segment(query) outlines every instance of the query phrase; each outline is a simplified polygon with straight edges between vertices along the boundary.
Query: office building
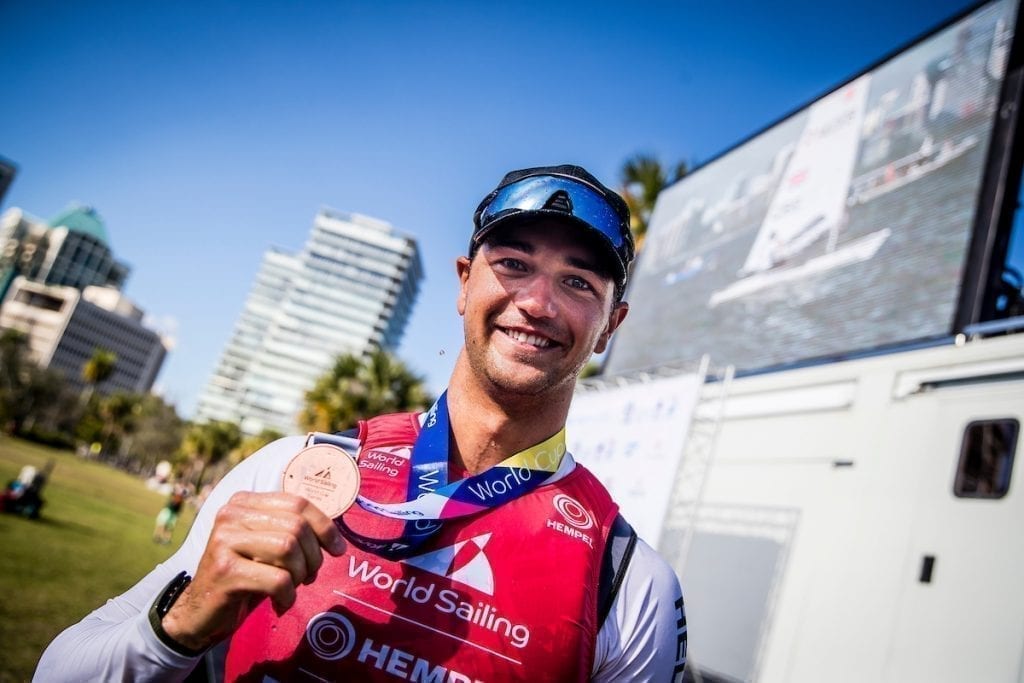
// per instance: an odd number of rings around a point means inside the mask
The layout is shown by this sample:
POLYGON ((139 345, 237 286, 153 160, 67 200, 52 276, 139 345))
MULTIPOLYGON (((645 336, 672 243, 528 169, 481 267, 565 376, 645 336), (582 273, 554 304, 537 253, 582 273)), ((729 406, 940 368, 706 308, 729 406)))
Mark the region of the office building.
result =
POLYGON ((417 243, 412 237, 400 233, 387 223, 364 216, 323 209, 316 216, 310 236, 302 250, 294 254, 275 249, 267 252, 234 330, 217 367, 199 401, 195 419, 239 422, 244 432, 253 434, 270 427, 284 433, 293 433, 306 393, 341 353, 363 353, 375 347, 396 349, 408 322, 423 274, 417 243))
POLYGON ((81 391, 86 386, 82 377, 82 368, 100 347, 116 354, 113 374, 96 387, 97 392, 107 394, 117 391, 140 393, 149 392, 160 369, 171 342, 143 324, 143 311, 113 287, 86 286, 83 291, 71 286, 48 285, 19 276, 13 280, 0 311, 0 328, 19 330, 27 335, 31 357, 41 366, 62 372, 68 384, 81 391))

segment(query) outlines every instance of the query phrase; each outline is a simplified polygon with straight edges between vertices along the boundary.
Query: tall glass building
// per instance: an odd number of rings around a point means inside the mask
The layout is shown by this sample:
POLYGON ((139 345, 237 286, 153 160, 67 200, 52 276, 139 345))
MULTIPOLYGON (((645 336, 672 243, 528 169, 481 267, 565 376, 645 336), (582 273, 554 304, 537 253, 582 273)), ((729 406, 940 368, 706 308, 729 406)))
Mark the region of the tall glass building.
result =
POLYGON ((336 356, 343 353, 363 353, 375 347, 396 349, 406 326, 424 274, 417 244, 412 237, 400 233, 387 223, 364 216, 322 209, 314 220, 313 229, 302 251, 296 254, 274 249, 267 252, 234 330, 217 367, 197 405, 196 420, 225 420, 239 423, 245 433, 254 434, 268 427, 287 434, 297 431, 296 417, 316 379, 331 367, 336 356))

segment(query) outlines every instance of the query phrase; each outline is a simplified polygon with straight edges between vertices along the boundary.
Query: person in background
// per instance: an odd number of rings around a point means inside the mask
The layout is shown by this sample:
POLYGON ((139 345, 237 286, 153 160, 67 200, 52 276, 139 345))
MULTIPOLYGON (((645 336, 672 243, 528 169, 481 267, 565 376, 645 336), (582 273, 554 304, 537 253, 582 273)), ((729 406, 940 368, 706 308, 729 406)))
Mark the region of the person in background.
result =
POLYGON ((169 544, 172 539, 174 529, 185 501, 185 489, 179 484, 175 484, 169 497, 156 517, 153 537, 154 543, 169 544))

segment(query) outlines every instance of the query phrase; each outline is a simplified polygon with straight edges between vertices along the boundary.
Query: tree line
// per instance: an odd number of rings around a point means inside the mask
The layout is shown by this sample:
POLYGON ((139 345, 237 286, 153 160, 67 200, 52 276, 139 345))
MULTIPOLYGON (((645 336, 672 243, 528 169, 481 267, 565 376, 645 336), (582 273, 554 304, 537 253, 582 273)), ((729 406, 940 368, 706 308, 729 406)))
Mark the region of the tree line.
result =
MULTIPOLYGON (((225 421, 190 422, 181 418, 174 407, 158 395, 121 392, 104 393, 101 388, 116 366, 116 354, 99 348, 81 370, 85 388, 78 392, 59 372, 39 367, 30 356, 27 335, 8 328, 0 333, 0 427, 8 436, 17 436, 60 448, 75 449, 80 455, 98 459, 138 475, 150 476, 160 460, 173 463, 179 478, 197 487, 220 477, 225 470, 283 434, 269 428, 253 435, 245 435, 238 424, 225 421)), ((308 393, 296 426, 301 431, 336 431, 356 426, 358 421, 383 412, 421 410, 433 403, 422 379, 389 352, 375 350, 366 355, 342 354, 308 393)))

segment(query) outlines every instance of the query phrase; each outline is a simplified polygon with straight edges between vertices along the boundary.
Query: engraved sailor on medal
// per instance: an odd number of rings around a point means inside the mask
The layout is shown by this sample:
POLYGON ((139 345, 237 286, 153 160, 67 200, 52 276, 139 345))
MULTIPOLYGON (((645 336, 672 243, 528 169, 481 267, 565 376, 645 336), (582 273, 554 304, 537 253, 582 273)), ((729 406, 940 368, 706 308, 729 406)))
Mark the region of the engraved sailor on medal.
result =
POLYGON ((338 446, 321 443, 306 447, 297 453, 285 468, 282 478, 282 489, 286 492, 301 496, 315 505, 332 520, 339 517, 353 504, 359 491, 360 475, 357 463, 347 452, 338 446))

